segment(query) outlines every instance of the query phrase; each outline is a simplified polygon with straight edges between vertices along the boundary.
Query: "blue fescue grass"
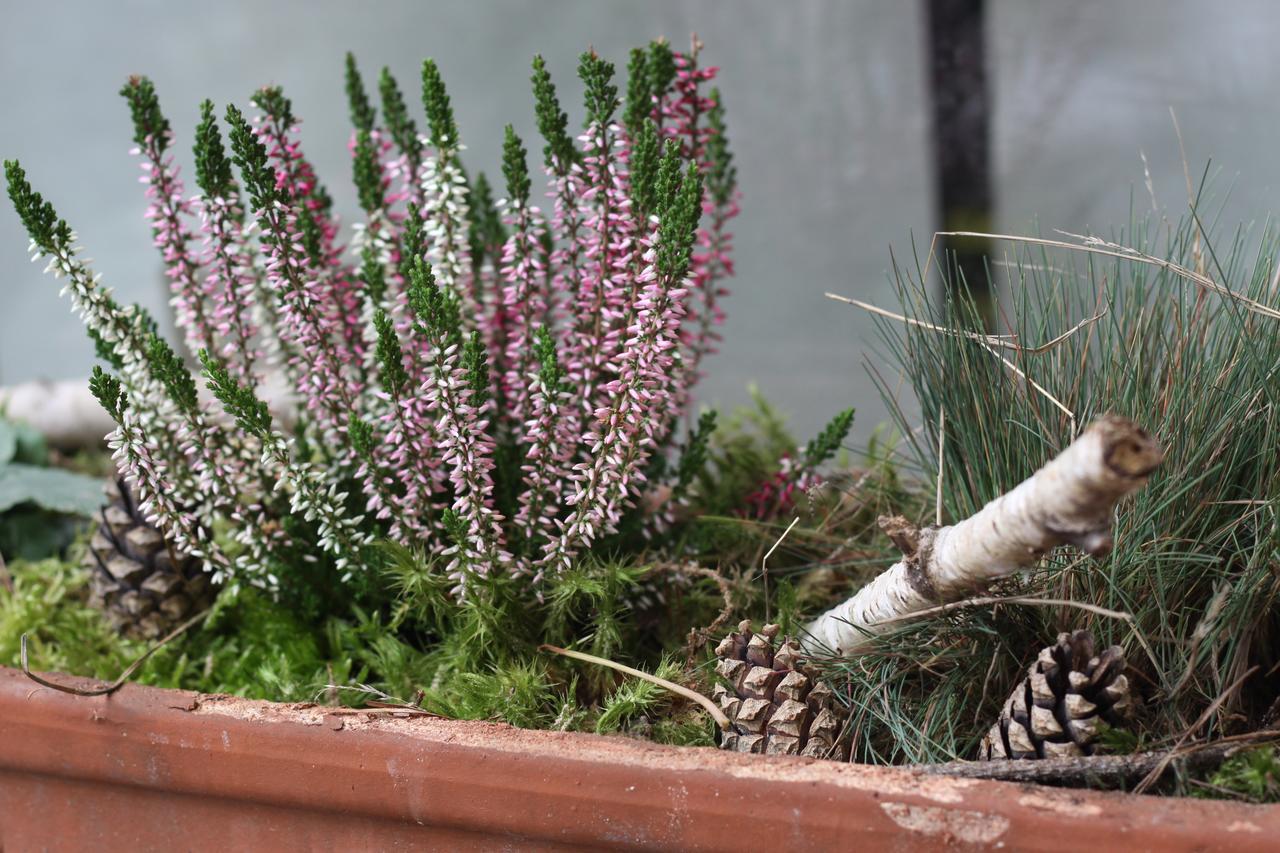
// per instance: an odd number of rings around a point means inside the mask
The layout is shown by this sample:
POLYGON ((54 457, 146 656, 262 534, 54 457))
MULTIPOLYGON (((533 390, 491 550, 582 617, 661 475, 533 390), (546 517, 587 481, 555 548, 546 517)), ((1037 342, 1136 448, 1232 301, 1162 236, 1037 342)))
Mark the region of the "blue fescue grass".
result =
MULTIPOLYGON (((1068 444, 1094 417, 1110 411, 1136 420, 1161 442, 1168 454, 1146 487, 1118 509, 1115 551, 1102 561, 1058 551, 1027 576, 1004 583, 1000 592, 1090 603, 1132 614, 1132 623, 1072 608, 1009 604, 959 610, 900 630, 880 641, 874 653, 827 669, 853 706, 854 761, 931 762, 970 757, 1017 677, 1059 631, 1088 627, 1101 641, 1126 647, 1132 682, 1145 701, 1135 725, 1149 746, 1178 736, 1219 696, 1230 694, 1196 736, 1208 738, 1255 728, 1280 692, 1276 669, 1280 562, 1276 499, 1280 497, 1280 320, 1268 313, 1280 306, 1274 286, 1280 235, 1273 226, 1214 239, 1194 216, 1181 223, 1137 221, 1106 239, 1126 249, 1123 259, 1079 250, 1080 240, 1051 235, 1066 246, 1003 242, 1008 297, 1001 311, 1002 328, 1021 349, 884 318, 878 321, 889 365, 871 371, 890 407, 900 439, 901 466, 918 477, 914 521, 933 524, 935 472, 942 471, 941 504, 944 524, 963 519, 1022 480, 1068 444), (1032 349, 1091 318, 1097 318, 1043 352, 1032 349), (895 396, 898 373, 917 404, 895 396), (1202 276, 1199 285, 1168 262, 1202 276)), ((960 298, 935 307, 926 296, 937 261, 921 258, 915 266, 894 268, 904 315, 955 331, 981 327, 973 307, 960 298)))

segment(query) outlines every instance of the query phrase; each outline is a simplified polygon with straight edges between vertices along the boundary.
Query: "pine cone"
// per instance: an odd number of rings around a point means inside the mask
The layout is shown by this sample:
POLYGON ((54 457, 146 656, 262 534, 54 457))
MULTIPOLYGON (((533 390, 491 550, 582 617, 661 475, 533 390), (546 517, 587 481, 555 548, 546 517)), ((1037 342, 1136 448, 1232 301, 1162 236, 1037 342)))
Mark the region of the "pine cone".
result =
POLYGON ((1056 645, 1043 649, 1024 680, 1015 688, 999 720, 985 736, 980 748, 979 760, 1030 759, 1093 755, 1099 735, 1106 727, 1121 725, 1130 705, 1129 684, 1123 672, 1125 665, 1123 648, 1113 646, 1094 656, 1094 639, 1089 631, 1080 630, 1070 634, 1060 634, 1056 645))
POLYGON ((122 634, 150 639, 163 636, 187 618, 211 605, 217 591, 198 559, 169 547, 161 533, 142 516, 128 484, 121 478, 107 485, 108 502, 103 508, 83 560, 91 576, 90 604, 104 611, 110 624, 122 634))
POLYGON ((757 633, 752 633, 750 620, 739 623, 739 631, 726 637, 715 650, 719 661, 715 671, 732 686, 716 685, 712 696, 732 722, 732 730, 724 735, 720 748, 741 752, 797 755, 844 760, 849 756, 844 724, 847 713, 835 700, 831 690, 804 667, 800 655, 800 645, 788 637, 775 649, 774 640, 779 630, 778 625, 766 625, 757 633))

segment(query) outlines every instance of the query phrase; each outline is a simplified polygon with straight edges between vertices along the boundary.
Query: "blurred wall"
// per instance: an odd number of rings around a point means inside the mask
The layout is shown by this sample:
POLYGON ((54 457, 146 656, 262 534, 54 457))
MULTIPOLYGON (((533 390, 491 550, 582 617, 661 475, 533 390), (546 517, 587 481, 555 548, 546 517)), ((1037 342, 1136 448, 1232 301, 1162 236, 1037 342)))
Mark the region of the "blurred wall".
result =
MULTIPOLYGON (((859 407, 857 435, 866 436, 886 412, 867 378, 864 359, 877 360, 874 325, 866 315, 822 298, 827 289, 893 307, 887 276, 891 246, 901 258, 929 241, 932 211, 921 10, 916 2, 719 0, 648 2, 465 0, 450 2, 51 3, 4 2, 0 49, 0 155, 21 158, 33 183, 77 229, 90 257, 123 301, 141 301, 160 314, 166 297, 159 260, 149 243, 126 106, 115 92, 130 73, 152 76, 174 127, 188 178, 191 135, 200 99, 241 103, 262 83, 282 84, 303 121, 304 144, 349 222, 356 208, 345 146, 349 130, 342 83, 342 52, 354 50, 369 83, 385 63, 414 94, 422 57, 436 57, 450 87, 471 169, 497 173, 502 126, 510 121, 535 149, 528 60, 544 53, 574 122, 581 119, 575 57, 589 44, 624 67, 627 48, 663 34, 680 46, 694 30, 706 42, 705 61, 719 66, 745 203, 737 224, 738 264, 722 353, 712 361, 702 399, 727 406, 743 402, 751 380, 790 415, 801 440, 843 405, 859 407)), ((992 0, 988 32, 994 100, 997 197, 1002 229, 1102 229, 1127 220, 1130 206, 1150 208, 1139 151, 1145 151, 1159 203, 1176 215, 1185 209, 1185 185, 1168 107, 1179 115, 1195 181, 1209 156, 1226 172, 1223 188, 1238 172, 1229 217, 1264 217, 1280 165, 1274 153, 1280 10, 1270 2, 1165 0, 1047 4, 992 0)), ((6 204, 0 215, 0 383, 87 375, 93 351, 54 283, 27 261, 19 223, 6 204)))

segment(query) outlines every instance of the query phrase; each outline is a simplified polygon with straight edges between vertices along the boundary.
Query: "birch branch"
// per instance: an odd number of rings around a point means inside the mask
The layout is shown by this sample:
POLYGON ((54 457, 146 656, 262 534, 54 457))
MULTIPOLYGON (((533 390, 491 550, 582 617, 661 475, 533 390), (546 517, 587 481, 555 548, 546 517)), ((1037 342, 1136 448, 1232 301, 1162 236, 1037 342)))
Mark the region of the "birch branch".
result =
POLYGON ((804 644, 809 653, 833 652, 846 657, 857 653, 869 637, 885 631, 906 616, 983 591, 997 581, 1031 565, 1057 545, 1071 544, 1094 556, 1106 554, 1112 546, 1112 515, 1117 502, 1143 485, 1164 454, 1160 446, 1133 422, 1110 414, 1093 422, 1071 445, 1023 483, 987 504, 979 513, 955 525, 917 530, 901 517, 881 519, 882 526, 903 552, 903 559, 870 582, 854 596, 808 624, 804 644))

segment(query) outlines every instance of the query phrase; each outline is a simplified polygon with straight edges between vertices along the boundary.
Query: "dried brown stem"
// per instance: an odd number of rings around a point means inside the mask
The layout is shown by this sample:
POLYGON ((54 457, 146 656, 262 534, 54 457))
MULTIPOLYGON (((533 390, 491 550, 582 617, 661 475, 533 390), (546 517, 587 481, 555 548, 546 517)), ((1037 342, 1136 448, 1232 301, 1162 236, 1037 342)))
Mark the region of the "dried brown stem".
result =
POLYGON ((1213 770, 1238 750, 1247 746, 1280 742, 1280 730, 1268 730, 1198 745, 1189 749, 1147 752, 1125 755, 986 762, 960 761, 918 766, 913 769, 926 774, 1062 786, 1086 786, 1094 788, 1119 788, 1134 785, 1152 774, 1158 778, 1176 764, 1186 772, 1201 773, 1213 770))
POLYGON ((22 634, 20 640, 20 658, 22 671, 31 680, 44 687, 69 694, 88 697, 112 694, 121 687, 151 655, 206 617, 212 610, 206 609, 187 620, 153 645, 137 658, 113 681, 103 688, 87 689, 58 683, 34 674, 29 668, 27 646, 27 634, 22 634))
POLYGON ((676 683, 608 659, 543 643, 538 649, 583 661, 607 667, 657 685, 701 705, 712 717, 721 729, 727 731, 731 726, 730 721, 712 700, 695 691, 676 683))

